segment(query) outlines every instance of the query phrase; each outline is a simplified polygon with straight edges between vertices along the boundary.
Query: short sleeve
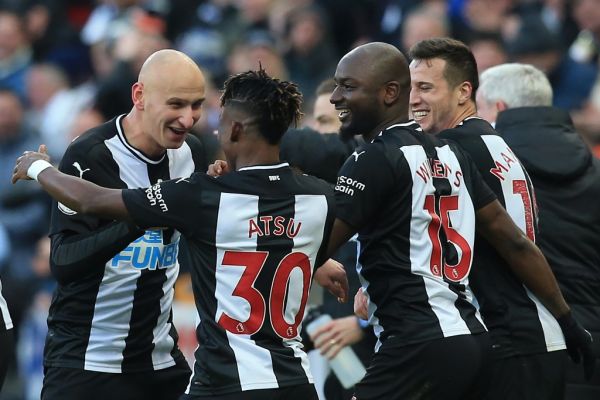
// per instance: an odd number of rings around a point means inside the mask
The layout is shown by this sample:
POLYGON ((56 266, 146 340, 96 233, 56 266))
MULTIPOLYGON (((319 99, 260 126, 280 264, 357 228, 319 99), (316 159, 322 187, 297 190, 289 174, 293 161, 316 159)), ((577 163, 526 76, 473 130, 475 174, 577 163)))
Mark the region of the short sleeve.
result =
POLYGON ((135 223, 141 228, 162 227, 174 228, 184 233, 189 232, 193 229, 195 217, 192 215, 199 205, 200 193, 199 185, 191 183, 191 178, 182 178, 160 182, 152 186, 145 188, 123 190, 122 194, 124 202, 135 223))
POLYGON ((470 194, 473 201, 474 210, 477 210, 487 205, 498 198, 485 182, 474 162, 468 154, 462 152, 462 167, 463 171, 467 170, 469 175, 465 175, 470 194))
POLYGON ((394 176, 389 161, 381 149, 373 144, 369 144, 356 150, 346 161, 339 171, 335 191, 337 210, 337 217, 351 226, 358 229, 368 223, 371 217, 378 209, 382 200, 386 199, 388 192, 394 183, 394 176))

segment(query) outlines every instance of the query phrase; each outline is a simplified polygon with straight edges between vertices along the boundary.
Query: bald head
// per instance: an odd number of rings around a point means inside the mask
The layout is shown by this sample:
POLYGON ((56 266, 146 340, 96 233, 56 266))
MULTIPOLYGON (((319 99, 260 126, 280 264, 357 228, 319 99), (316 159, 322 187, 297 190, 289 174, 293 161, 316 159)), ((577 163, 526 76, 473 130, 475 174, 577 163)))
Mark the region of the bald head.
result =
POLYGON ((142 66, 139 75, 138 81, 146 85, 154 86, 155 84, 166 83, 168 84, 177 81, 189 80, 194 81, 198 84, 205 85, 205 79, 198 65, 187 55, 179 51, 171 49, 162 49, 149 56, 142 66))
POLYGON ((360 134, 369 140, 378 134, 380 130, 393 123, 404 122, 408 117, 408 103, 410 92, 410 75, 407 61, 401 52, 394 46, 379 42, 373 42, 358 47, 345 55, 338 63, 335 74, 336 87, 330 99, 338 111, 342 125, 340 129, 340 134, 345 137, 360 134))
POLYGON ((410 89, 410 73, 408 67, 408 63, 404 55, 395 46, 381 42, 372 42, 357 47, 348 53, 341 59, 340 64, 345 63, 356 66, 362 69, 365 74, 364 78, 376 84, 383 84, 390 81, 397 81, 402 92, 408 92, 410 89))

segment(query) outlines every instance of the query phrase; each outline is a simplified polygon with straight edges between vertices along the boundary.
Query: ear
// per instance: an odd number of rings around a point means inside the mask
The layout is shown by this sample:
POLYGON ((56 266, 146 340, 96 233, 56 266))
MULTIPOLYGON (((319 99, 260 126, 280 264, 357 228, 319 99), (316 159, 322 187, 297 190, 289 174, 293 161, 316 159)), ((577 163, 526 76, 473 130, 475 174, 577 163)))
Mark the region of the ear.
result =
POLYGON ((399 96, 400 92, 400 86, 398 81, 388 81, 383 88, 383 100, 385 105, 388 106, 394 104, 397 100, 399 96))
POLYGON ((471 83, 467 81, 463 81, 458 87, 459 94, 458 101, 459 105, 463 105, 468 102, 471 98, 472 92, 473 92, 473 88, 471 83))
POLYGON ((237 142, 241 139, 242 135, 244 132, 244 126, 241 122, 233 121, 232 120, 232 125, 230 137, 230 141, 233 142, 237 142))
POLYGON ((509 109, 508 108, 507 104, 503 101, 501 100, 499 100, 495 102, 495 107, 498 113, 499 112, 503 111, 507 109, 509 109))
POLYGON ((139 110, 144 110, 144 104, 143 87, 143 83, 139 82, 136 82, 132 87, 131 92, 132 100, 135 108, 139 110))

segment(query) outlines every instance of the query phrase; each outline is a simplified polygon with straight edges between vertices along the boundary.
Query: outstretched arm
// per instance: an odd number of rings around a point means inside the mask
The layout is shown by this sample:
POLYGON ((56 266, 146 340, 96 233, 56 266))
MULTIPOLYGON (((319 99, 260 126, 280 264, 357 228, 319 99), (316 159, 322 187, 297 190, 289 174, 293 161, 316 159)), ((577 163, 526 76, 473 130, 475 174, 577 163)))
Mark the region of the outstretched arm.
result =
POLYGON ((110 219, 123 220, 130 220, 129 214, 123 201, 120 189, 108 189, 82 179, 60 172, 48 163, 49 158, 46 152, 46 145, 41 145, 38 152, 26 152, 17 159, 12 178, 12 184, 20 180, 36 179, 45 191, 49 193, 53 198, 75 211, 85 214, 90 214, 110 219), (37 162, 33 167, 34 162, 37 162))

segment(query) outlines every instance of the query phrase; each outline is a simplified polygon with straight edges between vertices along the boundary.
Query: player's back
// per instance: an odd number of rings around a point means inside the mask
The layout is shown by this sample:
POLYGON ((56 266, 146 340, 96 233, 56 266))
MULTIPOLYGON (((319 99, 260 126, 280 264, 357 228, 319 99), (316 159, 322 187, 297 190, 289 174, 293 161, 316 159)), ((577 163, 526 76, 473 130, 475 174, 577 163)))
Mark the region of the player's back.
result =
POLYGON ((137 193, 136 207, 128 207, 137 220, 159 223, 165 217, 165 224, 176 227, 182 232, 189 258, 200 322, 197 328, 199 346, 196 352, 195 373, 190 390, 190 394, 231 393, 243 390, 275 388, 312 382, 307 359, 301 345, 299 331, 314 270, 321 264, 334 216, 333 189, 322 180, 293 172, 287 163, 250 167, 216 178, 197 173, 188 179, 156 185, 149 194, 137 193), (163 203, 163 209, 150 207, 147 215, 144 209, 151 198, 163 203))
MULTIPOLYGON (((471 276, 471 282, 480 305, 484 320, 490 331, 496 354, 500 356, 540 353, 564 348, 564 341, 560 328, 550 313, 533 294, 528 291, 510 270, 503 258, 483 237, 477 234, 475 243, 474 266, 471 276)), ((537 230, 537 212, 533 187, 526 171, 507 144, 487 122, 474 116, 465 120, 455 128, 441 132, 438 137, 454 141, 470 155, 486 183, 494 192, 517 226, 534 241, 537 230)))

